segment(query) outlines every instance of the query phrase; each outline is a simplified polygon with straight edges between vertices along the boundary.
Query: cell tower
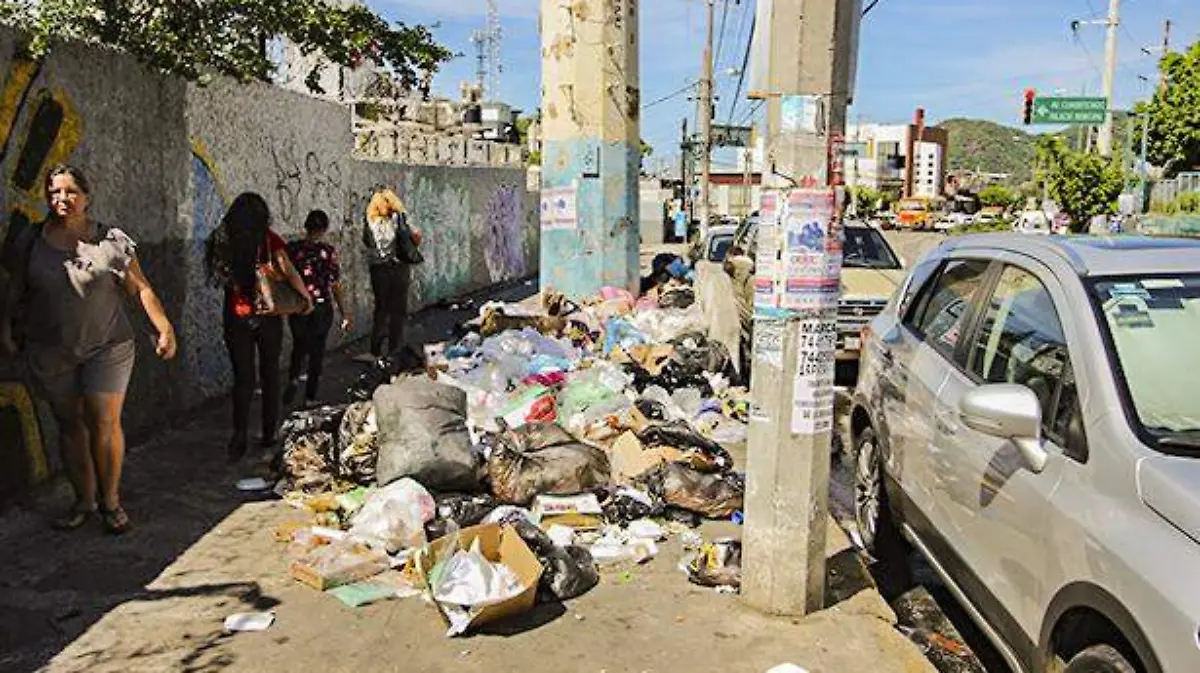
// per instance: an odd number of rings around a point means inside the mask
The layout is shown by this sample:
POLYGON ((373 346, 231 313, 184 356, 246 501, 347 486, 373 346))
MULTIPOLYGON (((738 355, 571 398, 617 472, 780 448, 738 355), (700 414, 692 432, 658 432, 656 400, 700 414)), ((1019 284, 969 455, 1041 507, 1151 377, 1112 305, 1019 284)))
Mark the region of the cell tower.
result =
POLYGON ((503 71, 501 56, 502 31, 498 6, 498 0, 487 0, 487 9, 486 26, 484 30, 477 30, 472 33, 471 42, 475 45, 477 62, 476 83, 480 90, 483 100, 499 98, 500 78, 503 71))

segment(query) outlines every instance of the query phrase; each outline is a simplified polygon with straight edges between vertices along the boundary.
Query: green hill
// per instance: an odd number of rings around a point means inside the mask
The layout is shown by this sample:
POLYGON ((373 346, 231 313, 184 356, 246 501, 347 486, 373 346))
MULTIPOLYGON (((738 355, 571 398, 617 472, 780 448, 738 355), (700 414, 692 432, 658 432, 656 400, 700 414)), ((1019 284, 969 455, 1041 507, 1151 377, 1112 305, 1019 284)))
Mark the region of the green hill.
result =
POLYGON ((948 130, 950 147, 948 165, 950 170, 970 170, 988 173, 1004 173, 1010 176, 1006 183, 1016 187, 1032 179, 1036 156, 1035 147, 1036 136, 1028 134, 1022 130, 1001 125, 990 121, 957 118, 943 121, 939 126, 948 130))

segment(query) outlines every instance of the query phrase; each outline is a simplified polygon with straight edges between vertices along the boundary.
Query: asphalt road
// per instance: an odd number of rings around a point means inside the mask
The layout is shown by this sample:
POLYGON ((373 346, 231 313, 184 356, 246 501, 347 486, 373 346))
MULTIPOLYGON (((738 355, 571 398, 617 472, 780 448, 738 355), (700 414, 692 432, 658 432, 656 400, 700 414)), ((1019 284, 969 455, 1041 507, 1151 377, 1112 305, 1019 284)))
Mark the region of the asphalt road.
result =
MULTIPOLYGON (((914 584, 897 586, 892 578, 876 576, 881 590, 896 612, 901 626, 924 651, 934 665, 943 673, 1007 673, 1007 668, 999 654, 966 614, 928 564, 915 552, 908 558, 914 584)), ((847 454, 835 457, 832 472, 830 506, 832 515, 849 531, 853 526, 853 492, 851 462, 847 454)), ((938 233, 888 231, 884 235, 909 269, 918 262, 924 254, 944 241, 946 236, 938 233)))

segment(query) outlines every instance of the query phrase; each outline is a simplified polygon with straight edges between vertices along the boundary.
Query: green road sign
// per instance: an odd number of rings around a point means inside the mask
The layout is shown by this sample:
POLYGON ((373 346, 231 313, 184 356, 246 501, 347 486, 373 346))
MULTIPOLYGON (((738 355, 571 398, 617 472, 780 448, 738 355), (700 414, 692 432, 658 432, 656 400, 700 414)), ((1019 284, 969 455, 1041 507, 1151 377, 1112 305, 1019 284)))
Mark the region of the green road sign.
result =
POLYGON ((867 156, 868 145, 864 142, 848 142, 843 145, 841 152, 843 157, 850 158, 863 158, 867 156))
POLYGON ((1065 97, 1049 98, 1037 97, 1034 103, 1032 119, 1033 124, 1070 124, 1074 123, 1089 124, 1099 124, 1104 122, 1108 111, 1108 102, 1106 98, 1100 97, 1065 97))

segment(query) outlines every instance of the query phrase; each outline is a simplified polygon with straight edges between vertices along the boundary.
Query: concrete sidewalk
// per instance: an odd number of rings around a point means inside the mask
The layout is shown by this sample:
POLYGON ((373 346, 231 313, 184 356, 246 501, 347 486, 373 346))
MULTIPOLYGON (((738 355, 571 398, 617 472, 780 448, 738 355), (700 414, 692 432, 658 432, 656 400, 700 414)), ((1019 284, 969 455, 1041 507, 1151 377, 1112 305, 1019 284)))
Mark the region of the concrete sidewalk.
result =
MULTIPOLYGON (((228 430, 228 412, 224 405, 199 412, 185 427, 167 433, 129 452, 124 497, 136 528, 121 539, 104 536, 97 523, 70 534, 50 531, 45 521, 69 499, 63 488, 0 516, 0 670, 108 671, 217 670, 276 671, 306 670, 361 671, 763 671, 787 661, 813 671, 933 671, 914 645, 894 629, 895 615, 875 590, 841 530, 831 524, 829 609, 803 619, 770 618, 747 609, 738 598, 689 584, 677 567, 682 552, 676 540, 663 544, 661 555, 644 565, 606 570, 597 589, 564 605, 546 605, 470 638, 448 639, 434 610, 417 599, 392 601, 353 610, 290 579, 284 547, 273 539, 275 526, 304 515, 278 501, 250 502, 233 487, 249 467, 227 468, 222 453, 228 430), (229 613, 273 609, 278 621, 265 633, 223 634, 222 621, 229 613)), ((442 340, 447 328, 475 311, 429 311, 414 318, 414 338, 442 340)), ((335 400, 358 371, 346 352, 331 361, 324 396, 335 400)), ((706 523, 705 538, 738 533, 731 523, 706 523)), ((533 291, 524 285, 508 289, 504 298, 513 299, 533 291)))

